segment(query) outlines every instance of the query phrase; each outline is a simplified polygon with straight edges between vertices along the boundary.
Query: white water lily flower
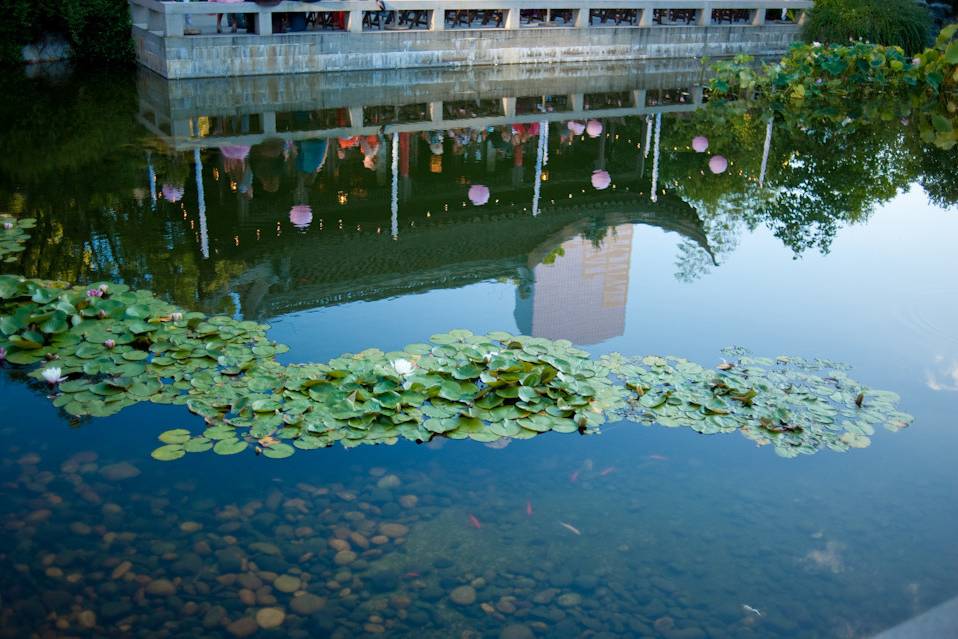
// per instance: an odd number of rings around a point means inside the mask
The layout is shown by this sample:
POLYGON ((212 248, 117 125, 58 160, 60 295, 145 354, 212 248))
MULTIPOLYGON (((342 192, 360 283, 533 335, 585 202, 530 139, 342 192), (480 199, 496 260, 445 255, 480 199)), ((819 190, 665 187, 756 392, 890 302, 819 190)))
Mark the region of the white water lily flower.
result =
POLYGON ((489 363, 493 357, 497 356, 499 353, 499 351, 490 351, 485 354, 484 359, 486 363, 489 363))
POLYGON ((396 359, 391 362, 393 367, 400 376, 407 376, 412 374, 416 367, 412 361, 404 359, 396 359))
POLYGON ((822 47, 822 43, 817 41, 816 41, 812 43, 812 47, 814 48, 818 48, 822 47))
POLYGON ((66 380, 66 378, 61 376, 62 369, 58 367, 51 367, 53 368, 44 369, 41 374, 44 380, 48 382, 49 384, 54 385, 66 380))

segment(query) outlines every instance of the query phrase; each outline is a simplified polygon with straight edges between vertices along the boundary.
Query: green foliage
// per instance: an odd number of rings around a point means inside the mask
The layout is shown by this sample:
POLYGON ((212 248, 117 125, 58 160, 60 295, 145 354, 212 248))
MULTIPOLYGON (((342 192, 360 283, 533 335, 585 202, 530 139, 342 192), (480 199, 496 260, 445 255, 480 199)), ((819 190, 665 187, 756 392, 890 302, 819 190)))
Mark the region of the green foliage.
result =
POLYGON ((480 335, 457 329, 389 354, 377 349, 343 355, 323 364, 280 365, 274 357, 288 349, 267 339, 267 325, 183 311, 142 290, 106 283, 87 288, 8 275, 0 277, 0 350, 7 363, 32 367, 27 375, 55 389, 54 404, 72 416, 108 416, 139 402, 183 405, 204 418, 206 429, 196 436, 184 428, 165 431, 151 456, 160 461, 176 460, 189 452, 239 453, 251 446, 269 458, 285 458, 298 449, 428 440, 438 436, 483 442, 530 438, 544 432, 595 433, 608 419, 687 427, 705 435, 740 430, 759 445, 769 444, 783 457, 814 453, 825 447, 840 451, 866 446, 877 425, 896 431, 910 424, 912 418, 894 408, 899 398, 891 393, 864 388, 832 363, 789 359, 761 360, 730 352, 736 359, 712 371, 677 357, 626 358, 615 353, 596 360, 570 343, 498 332, 480 335))
POLYGON ((913 0, 817 0, 803 31, 803 35, 807 42, 819 41, 828 44, 846 43, 850 40, 858 40, 885 45, 899 46, 910 54, 922 50, 931 41, 931 17, 926 7, 913 0))
POLYGON ((133 45, 131 35, 131 21, 128 4, 125 0, 0 0, 0 10, 5 18, 0 23, 0 66, 21 63, 21 50, 24 45, 37 41, 46 34, 54 34, 64 36, 71 45, 77 63, 87 66, 125 66, 133 63, 133 45))

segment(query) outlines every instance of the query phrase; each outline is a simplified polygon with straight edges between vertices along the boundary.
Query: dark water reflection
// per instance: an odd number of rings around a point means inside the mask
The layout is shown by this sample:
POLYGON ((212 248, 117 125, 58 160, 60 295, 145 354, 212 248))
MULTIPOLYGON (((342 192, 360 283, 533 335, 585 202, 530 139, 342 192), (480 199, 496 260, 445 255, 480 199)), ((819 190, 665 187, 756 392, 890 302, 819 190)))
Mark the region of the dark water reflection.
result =
POLYGON ((36 277, 122 280, 192 308, 271 321, 272 337, 291 346, 283 361, 318 361, 371 346, 390 350, 452 328, 517 331, 584 344, 593 352, 670 353, 709 363, 727 344, 850 362, 856 379, 901 393, 917 423, 902 434, 879 433, 869 449, 784 461, 734 435, 708 437, 657 427, 612 425, 600 437, 548 436, 496 448, 455 441, 299 453, 286 460, 198 455, 163 465, 148 458, 159 431, 202 423, 179 407, 135 406, 113 417, 71 424, 12 370, 2 376, 0 636, 204 636, 653 637, 869 637, 958 594, 953 420, 958 349, 955 267, 954 157, 921 145, 905 125, 862 126, 852 140, 833 132, 774 130, 761 189, 765 123, 745 121, 710 125, 693 114, 699 70, 694 66, 599 73, 579 70, 565 78, 482 75, 470 84, 440 75, 375 85, 257 84, 173 85, 85 79, 19 89, 30 108, 6 114, 5 148, 17 149, 0 163, 0 208, 40 222, 15 271, 36 277), (718 176, 688 147, 693 134, 706 134, 732 167, 718 176), (469 199, 472 186, 488 187, 489 201, 477 207, 469 199), (658 164, 652 146, 658 112, 663 113, 658 164))

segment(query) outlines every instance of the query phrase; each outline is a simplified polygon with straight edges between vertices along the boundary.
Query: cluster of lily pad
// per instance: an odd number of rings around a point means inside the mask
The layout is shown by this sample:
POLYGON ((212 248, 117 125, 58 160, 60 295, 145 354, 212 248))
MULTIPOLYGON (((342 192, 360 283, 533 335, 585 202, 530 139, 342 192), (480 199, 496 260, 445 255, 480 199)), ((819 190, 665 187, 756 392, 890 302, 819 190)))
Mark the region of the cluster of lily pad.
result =
POLYGON ((29 236, 27 230, 33 228, 36 220, 29 218, 19 219, 6 213, 0 213, 0 262, 11 263, 16 260, 16 254, 24 250, 24 245, 29 236))
POLYGON ((251 448, 267 457, 284 458, 298 449, 429 440, 437 436, 491 443, 503 438, 526 439, 545 432, 592 433, 609 420, 688 427, 706 435, 737 430, 760 445, 771 444, 782 457, 867 446, 876 426, 897 430, 910 424, 911 417, 898 411, 894 393, 866 389, 833 363, 790 358, 756 359, 737 351, 714 370, 676 357, 628 358, 614 353, 595 360, 569 342, 494 332, 484 336, 457 329, 395 352, 370 349, 317 364, 281 365, 275 357, 288 349, 266 338, 267 325, 185 311, 146 292, 111 282, 80 286, 0 274, 0 361, 29 368, 28 375, 47 387, 55 405, 73 417, 105 417, 136 403, 182 404, 206 421, 200 434, 181 427, 162 433, 153 458, 172 461, 190 452, 238 453, 251 448))

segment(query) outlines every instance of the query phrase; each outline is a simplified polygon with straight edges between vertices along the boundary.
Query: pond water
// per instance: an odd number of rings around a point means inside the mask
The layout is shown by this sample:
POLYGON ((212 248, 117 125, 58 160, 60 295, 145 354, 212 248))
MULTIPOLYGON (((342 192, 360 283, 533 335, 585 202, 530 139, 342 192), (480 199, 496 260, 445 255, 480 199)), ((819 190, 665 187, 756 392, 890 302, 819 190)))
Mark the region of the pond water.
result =
POLYGON ((553 86, 512 95, 455 87, 347 87, 355 102, 309 109, 300 102, 263 107, 258 94, 161 83, 155 78, 69 78, 18 82, 6 108, 0 176, 0 211, 38 220, 25 249, 3 272, 81 283, 110 281, 146 289, 187 309, 269 323, 269 337, 289 346, 282 363, 317 362, 374 347, 390 352, 456 328, 569 340, 591 354, 676 355, 712 368, 731 344, 768 356, 820 357, 852 365, 851 375, 868 387, 893 390, 915 422, 901 433, 878 429, 867 448, 785 458, 737 433, 702 435, 688 429, 612 422, 593 435, 547 433, 531 439, 453 440, 297 451, 292 457, 194 454, 166 463, 150 458, 160 433, 176 427, 202 431, 203 419, 182 406, 138 404, 105 418, 74 418, 52 406, 49 389, 7 363, 1 373, 0 636, 289 637, 479 637, 868 638, 958 595, 958 476, 954 471, 958 382, 956 153, 924 145, 907 123, 861 122, 853 132, 802 130, 775 122, 767 149, 764 121, 701 117, 694 80, 665 68, 583 90, 566 84, 591 78, 587 69, 553 86), (714 154, 732 163, 721 175, 708 168, 714 154), (695 134, 710 139, 705 154, 690 148, 695 134))

